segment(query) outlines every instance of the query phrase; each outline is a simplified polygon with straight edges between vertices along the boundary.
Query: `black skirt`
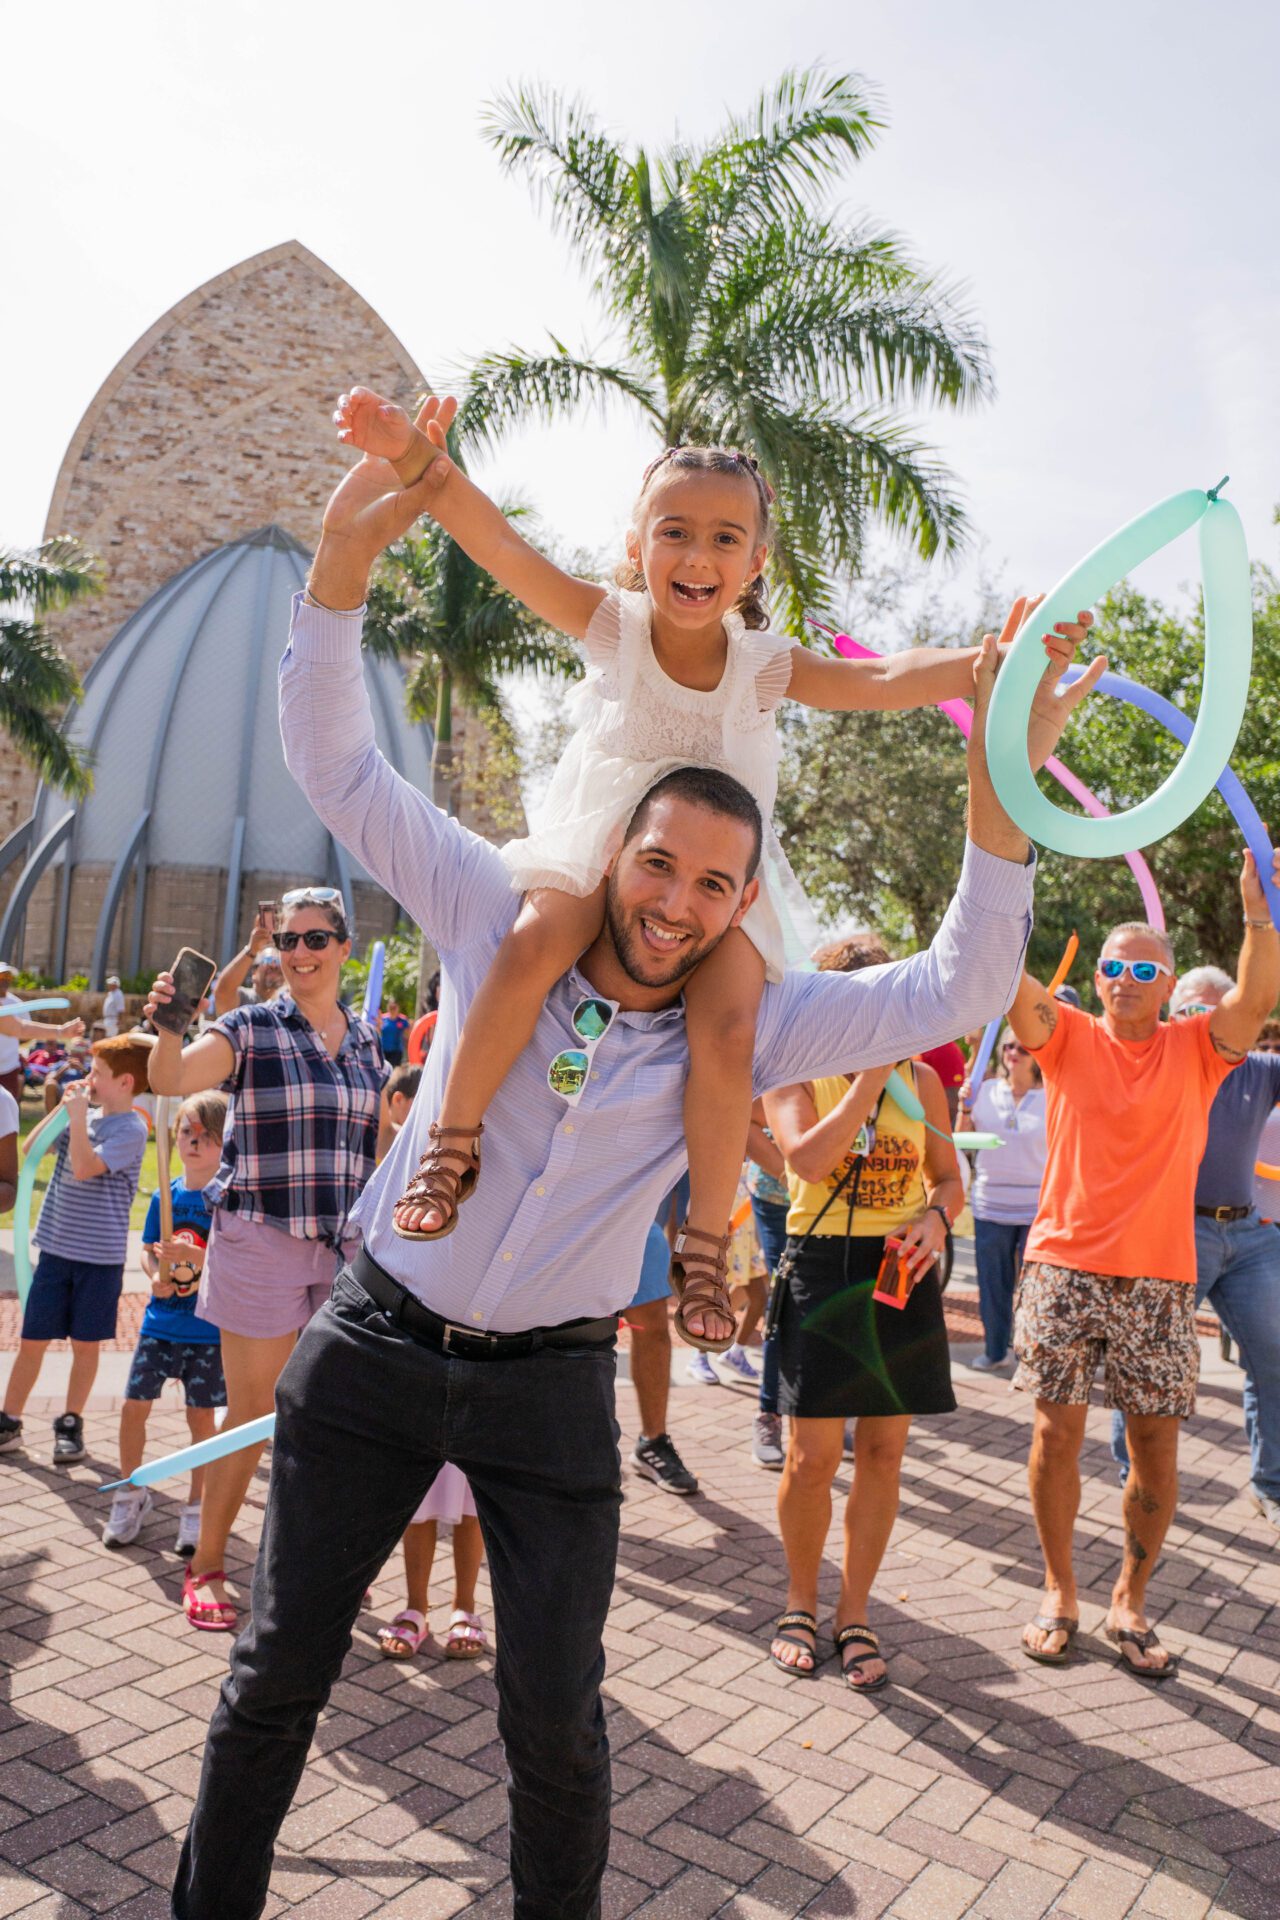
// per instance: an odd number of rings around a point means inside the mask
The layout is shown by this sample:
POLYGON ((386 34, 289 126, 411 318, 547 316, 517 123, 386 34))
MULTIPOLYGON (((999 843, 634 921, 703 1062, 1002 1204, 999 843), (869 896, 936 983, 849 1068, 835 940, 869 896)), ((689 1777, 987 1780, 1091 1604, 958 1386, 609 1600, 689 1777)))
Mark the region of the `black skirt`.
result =
MULTIPOLYGON (((777 1326, 780 1378, 779 1411, 792 1417, 839 1418, 934 1414, 956 1410, 943 1303, 936 1266, 917 1282, 901 1310, 871 1298, 884 1250, 884 1238, 815 1235, 805 1246, 780 1303, 777 1326)), ((797 1242, 788 1240, 788 1255, 797 1242)))

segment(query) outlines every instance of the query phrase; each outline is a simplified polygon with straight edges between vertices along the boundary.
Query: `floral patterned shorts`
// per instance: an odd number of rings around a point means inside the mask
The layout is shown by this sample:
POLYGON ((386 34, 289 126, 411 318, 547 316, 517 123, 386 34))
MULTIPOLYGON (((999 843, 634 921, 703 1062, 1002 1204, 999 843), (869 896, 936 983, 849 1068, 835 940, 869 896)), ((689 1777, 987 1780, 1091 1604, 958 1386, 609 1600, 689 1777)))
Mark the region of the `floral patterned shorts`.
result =
POLYGON ((1086 1404, 1099 1365, 1104 1369, 1105 1406, 1130 1413, 1186 1417, 1194 1413, 1200 1356, 1195 1319, 1195 1285, 1145 1277, 1119 1278, 1033 1261, 1024 1266, 1015 1304, 1014 1346, 1019 1362, 1013 1386, 1057 1404, 1086 1404))

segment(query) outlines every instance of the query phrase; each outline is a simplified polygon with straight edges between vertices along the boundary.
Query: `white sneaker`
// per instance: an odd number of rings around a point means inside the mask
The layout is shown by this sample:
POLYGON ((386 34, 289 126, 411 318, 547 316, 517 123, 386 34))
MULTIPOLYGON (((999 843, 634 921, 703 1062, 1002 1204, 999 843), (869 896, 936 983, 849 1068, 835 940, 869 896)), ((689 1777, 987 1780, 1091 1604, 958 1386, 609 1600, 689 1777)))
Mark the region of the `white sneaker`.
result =
POLYGON ((154 1504, 154 1496, 149 1488, 126 1488, 115 1493, 108 1520, 103 1530, 102 1541, 106 1547, 115 1548, 131 1544, 137 1539, 143 1524, 154 1504))
POLYGON ((983 1352, 967 1361, 966 1365, 972 1370, 983 1372, 989 1372, 999 1370, 1005 1366, 1009 1357, 1007 1353, 998 1360, 993 1360, 983 1352))
POLYGON ((1280 1502, 1250 1487, 1250 1496, 1259 1516, 1265 1520, 1280 1533, 1280 1502))
POLYGON ((198 1543, 201 1511, 200 1502, 185 1506, 181 1511, 175 1545, 176 1553, 185 1558, 191 1558, 198 1543))
POLYGON ((738 1377, 753 1384, 758 1384, 760 1376, 759 1371, 753 1364, 743 1346, 735 1344, 718 1357, 720 1365, 728 1369, 738 1377))
POLYGON ((689 1358, 686 1370, 689 1378, 698 1384, 720 1385, 719 1377, 710 1362, 708 1355, 703 1351, 697 1350, 689 1358))

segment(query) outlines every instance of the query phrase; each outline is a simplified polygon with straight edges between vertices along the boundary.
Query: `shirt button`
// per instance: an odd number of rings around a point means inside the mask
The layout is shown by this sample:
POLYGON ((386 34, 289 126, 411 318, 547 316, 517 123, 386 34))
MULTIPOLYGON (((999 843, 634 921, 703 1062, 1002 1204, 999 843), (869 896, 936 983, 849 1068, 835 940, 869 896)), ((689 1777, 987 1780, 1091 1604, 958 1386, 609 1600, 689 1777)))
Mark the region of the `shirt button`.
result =
POLYGON ((598 1081, 600 1078, 600 1074, 598 1070, 592 1070, 590 1077, 594 1081, 598 1081))
POLYGON ((513 1259, 513 1255, 511 1251, 505 1251, 502 1255, 503 1262, 509 1262, 513 1259))
POLYGON ((575 1130, 573 1123, 570 1122, 565 1124, 564 1131, 567 1134, 573 1134, 575 1130))
POLYGON ((535 1189, 536 1197, 544 1197, 546 1191, 545 1186, 540 1185, 535 1189))
POLYGON ((478 1323, 482 1321, 483 1317, 482 1313, 478 1312, 474 1312, 472 1316, 473 1320, 478 1323))

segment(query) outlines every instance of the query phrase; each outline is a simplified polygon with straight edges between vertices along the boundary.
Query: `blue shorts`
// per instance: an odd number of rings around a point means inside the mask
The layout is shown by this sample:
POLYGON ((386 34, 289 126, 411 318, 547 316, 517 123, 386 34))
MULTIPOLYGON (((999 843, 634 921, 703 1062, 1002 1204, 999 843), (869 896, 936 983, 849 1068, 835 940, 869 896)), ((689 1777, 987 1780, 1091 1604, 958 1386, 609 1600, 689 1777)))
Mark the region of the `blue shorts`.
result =
POLYGON ((42 1341, 70 1338, 82 1342, 105 1342, 115 1337, 118 1305, 123 1285, 123 1264, 107 1265, 67 1259, 47 1251, 40 1252, 24 1312, 21 1338, 42 1341))
POLYGON ((635 1307, 668 1297, 670 1293, 669 1272, 671 1253, 666 1234, 654 1223, 648 1231, 638 1289, 628 1305, 635 1307))
POLYGON ((126 1400, 153 1401, 158 1399, 168 1378, 180 1380, 184 1389, 186 1407, 208 1409, 226 1406, 227 1398, 219 1344, 211 1342, 179 1342, 152 1336, 141 1336, 134 1354, 125 1391, 126 1400))

